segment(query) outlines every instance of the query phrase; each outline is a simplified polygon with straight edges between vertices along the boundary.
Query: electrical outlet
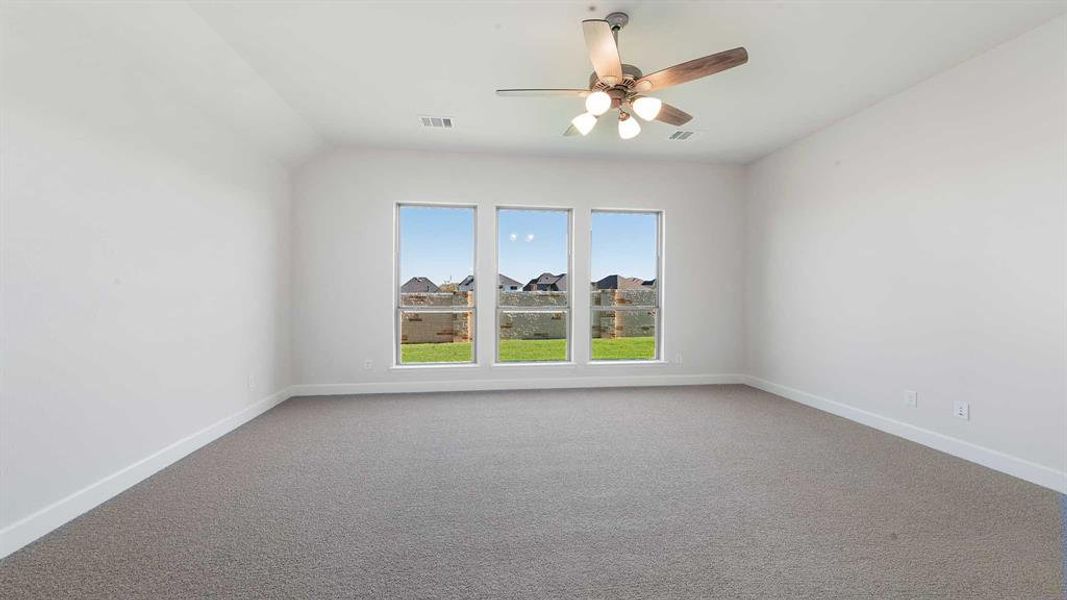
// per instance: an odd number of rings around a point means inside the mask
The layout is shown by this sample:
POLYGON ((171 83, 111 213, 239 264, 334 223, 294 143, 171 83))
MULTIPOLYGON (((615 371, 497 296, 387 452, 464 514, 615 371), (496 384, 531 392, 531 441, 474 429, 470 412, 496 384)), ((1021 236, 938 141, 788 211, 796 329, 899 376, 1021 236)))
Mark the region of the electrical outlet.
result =
POLYGON ((678 364, 683 364, 683 355, 679 353, 675 355, 675 359, 674 362, 678 364))
POLYGON ((254 392, 255 390, 255 379, 254 375, 250 374, 248 376, 248 388, 250 392, 254 392))
POLYGON ((905 395, 904 402, 906 406, 911 407, 917 407, 918 392, 911 390, 906 390, 905 395))
POLYGON ((373 361, 368 359, 364 361, 363 365, 363 369, 366 370, 372 370, 373 368, 373 361))
POLYGON ((969 403, 961 400, 956 400, 953 404, 953 415, 958 418, 965 420, 969 420, 969 403))

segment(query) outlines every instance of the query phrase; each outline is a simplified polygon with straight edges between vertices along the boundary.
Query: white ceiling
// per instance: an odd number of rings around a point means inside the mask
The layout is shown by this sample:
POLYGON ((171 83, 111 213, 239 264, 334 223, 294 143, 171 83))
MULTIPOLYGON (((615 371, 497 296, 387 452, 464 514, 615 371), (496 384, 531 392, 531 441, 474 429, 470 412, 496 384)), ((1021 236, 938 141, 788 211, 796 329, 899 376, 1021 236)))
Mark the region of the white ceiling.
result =
POLYGON ((702 161, 749 162, 1063 13, 1065 2, 741 2, 586 2, 269 2, 196 3, 192 7, 300 114, 330 143, 393 147, 457 149, 602 156, 648 156, 702 161), (589 138, 564 138, 560 135, 572 117, 583 111, 581 98, 500 98, 493 93, 497 87, 582 87, 591 71, 579 23, 584 18, 600 18, 617 9, 630 13, 631 23, 619 34, 622 58, 649 72, 686 60, 742 45, 751 53, 748 65, 661 92, 661 98, 696 116, 686 127, 699 133, 685 143, 666 140, 673 128, 661 123, 647 124, 639 138, 625 142, 617 138, 612 122, 602 123, 589 138), (451 131, 423 129, 416 117, 421 114, 453 116, 458 128, 451 131))
MULTIPOLYGON (((308 125, 326 141, 339 144, 605 156, 646 156, 707 161, 749 161, 1064 12, 1064 2, 1047 3, 749 4, 644 3, 551 3, 386 3, 215 2, 192 4, 205 23, 252 68, 247 73, 166 2, 155 15, 144 5, 50 5, 54 10, 21 14, 18 26, 7 9, 6 40, 19 26, 38 40, 33 56, 42 61, 40 35, 61 30, 60 12, 70 17, 65 39, 88 43, 73 55, 122 39, 129 52, 115 55, 115 63, 141 62, 138 73, 198 73, 185 83, 200 104, 215 102, 236 128, 267 141, 284 158, 309 153, 315 146, 299 129, 308 125), (560 137, 570 118, 582 110, 580 99, 501 99, 492 92, 498 87, 581 86, 590 71, 578 23, 584 18, 601 17, 613 10, 626 10, 633 20, 620 36, 622 58, 648 71, 741 44, 748 48, 752 59, 744 67, 662 92, 662 98, 696 115, 689 127, 701 133, 686 142, 668 142, 669 125, 648 123, 640 137, 623 143, 603 123, 589 139, 560 137), (422 129, 417 114, 453 115, 459 127, 452 131, 422 129), (96 35, 82 35, 92 20, 96 35), (22 22, 41 16, 39 27, 22 22), (251 81, 258 74, 266 85, 251 81)), ((73 43, 56 40, 56 54, 71 57, 73 43)))
POLYGON ((199 143, 206 135, 189 127, 189 123, 212 124, 214 129, 232 131, 249 152, 257 152, 286 164, 297 163, 322 147, 321 137, 235 50, 183 2, 24 2, 0 1, 0 113, 12 103, 75 121, 62 124, 65 128, 104 127, 108 136, 115 139, 152 139, 156 146, 199 143), (191 130, 175 134, 176 122, 191 130))
POLYGON ((2 96, 42 108, 75 100, 82 111, 111 115, 115 126, 142 133, 166 129, 168 110, 195 110, 287 164, 296 164, 325 144, 608 157, 621 156, 716 162, 749 162, 1065 12, 1067 1, 813 2, 706 3, 692 2, 313 2, 246 0, 239 2, 5 2, 0 4, 2 96), (748 65, 661 92, 660 97, 697 117, 685 127, 699 132, 685 143, 666 140, 674 129, 662 123, 647 124, 635 140, 620 141, 611 122, 601 123, 588 138, 560 136, 571 118, 584 110, 579 98, 500 98, 493 93, 497 87, 581 87, 591 72, 579 22, 617 10, 629 12, 632 22, 619 34, 623 60, 650 71, 743 44, 751 54, 748 65), (458 128, 448 131, 422 128, 419 114, 454 116, 458 128), (146 98, 155 111, 134 111, 146 98), (130 97, 106 92, 110 88, 136 92, 130 97))

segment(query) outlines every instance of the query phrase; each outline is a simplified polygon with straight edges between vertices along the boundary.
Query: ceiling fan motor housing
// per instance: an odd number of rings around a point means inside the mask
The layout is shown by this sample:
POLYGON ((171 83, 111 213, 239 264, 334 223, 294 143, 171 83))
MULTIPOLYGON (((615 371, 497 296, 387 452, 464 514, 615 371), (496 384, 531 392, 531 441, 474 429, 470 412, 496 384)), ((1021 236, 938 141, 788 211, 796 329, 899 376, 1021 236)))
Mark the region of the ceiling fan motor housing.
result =
POLYGON ((589 86, 591 90, 599 89, 605 91, 615 88, 626 90, 633 89, 635 81, 641 79, 643 75, 642 71, 636 66, 628 64, 622 64, 623 81, 614 85, 609 85, 600 81, 595 71, 590 74, 589 81, 589 86))

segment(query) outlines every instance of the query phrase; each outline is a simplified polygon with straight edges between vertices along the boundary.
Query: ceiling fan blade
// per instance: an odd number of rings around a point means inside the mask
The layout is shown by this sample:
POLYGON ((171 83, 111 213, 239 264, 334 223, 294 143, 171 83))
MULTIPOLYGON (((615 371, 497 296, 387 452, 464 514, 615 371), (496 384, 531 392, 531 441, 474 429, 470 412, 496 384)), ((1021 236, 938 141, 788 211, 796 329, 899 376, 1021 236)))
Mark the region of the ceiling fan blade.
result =
POLYGON ((739 47, 669 67, 643 77, 636 82, 635 87, 638 91, 645 92, 662 89, 704 77, 744 64, 748 61, 748 54, 745 48, 739 47))
POLYGON ((590 90, 586 89, 499 89, 495 91, 498 96, 511 97, 536 97, 547 96, 570 97, 584 97, 590 94, 590 90))
POLYGON ((680 126, 690 121, 693 117, 689 114, 669 104, 663 103, 657 116, 656 120, 676 126, 680 126))
POLYGON ((579 135, 579 132, 576 127, 572 124, 566 129, 562 135, 567 137, 579 135))
POLYGON ((582 23, 584 36, 594 70, 600 80, 609 85, 615 85, 622 81, 623 75, 621 62, 616 41, 610 25, 607 20, 584 20, 582 23))

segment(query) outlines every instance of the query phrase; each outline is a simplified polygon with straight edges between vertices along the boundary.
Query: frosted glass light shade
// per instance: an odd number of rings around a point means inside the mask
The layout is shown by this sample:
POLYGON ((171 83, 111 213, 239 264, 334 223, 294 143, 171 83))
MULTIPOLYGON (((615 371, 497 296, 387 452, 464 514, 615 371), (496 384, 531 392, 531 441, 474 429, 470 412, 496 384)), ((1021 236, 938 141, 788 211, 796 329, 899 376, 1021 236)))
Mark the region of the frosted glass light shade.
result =
POLYGON ((662 107, 662 102, 660 99, 651 97, 640 97, 633 101, 632 106, 635 113, 643 119, 650 121, 654 120, 658 115, 662 107))
POLYGON ((597 121, 597 117, 588 112, 579 115, 572 119, 571 123, 578 131, 582 136, 586 136, 594 127, 597 121))
POLYGON ((608 94, 602 91, 596 91, 587 96, 585 103, 586 108, 589 113, 595 116, 599 116, 605 113, 611 108, 612 100, 608 94))
POLYGON ((637 120, 631 117, 619 121, 618 128, 620 138, 624 139, 624 140, 636 137, 640 133, 641 128, 637 120))

